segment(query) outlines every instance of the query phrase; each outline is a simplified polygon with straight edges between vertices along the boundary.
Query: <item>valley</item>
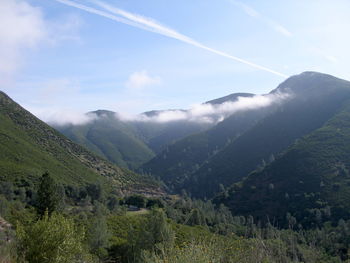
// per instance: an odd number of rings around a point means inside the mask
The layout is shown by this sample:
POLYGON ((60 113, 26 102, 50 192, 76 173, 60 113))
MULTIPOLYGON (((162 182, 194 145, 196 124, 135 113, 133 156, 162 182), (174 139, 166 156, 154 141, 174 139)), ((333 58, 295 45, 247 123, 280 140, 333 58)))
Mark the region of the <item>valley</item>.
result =
MULTIPOLYGON (((195 249, 221 250, 220 242, 233 242, 232 246, 242 249, 236 239, 227 236, 243 237, 245 242, 253 247, 259 258, 275 261, 276 257, 285 257, 286 263, 291 256, 306 260, 308 251, 315 254, 308 262, 316 262, 327 256, 346 258, 342 251, 330 245, 327 238, 315 247, 310 247, 311 235, 316 235, 316 229, 326 232, 347 225, 350 219, 349 157, 350 82, 328 75, 314 72, 305 72, 287 79, 263 98, 269 98, 269 103, 262 106, 245 107, 226 112, 223 119, 214 111, 228 105, 235 109, 243 97, 254 104, 257 95, 238 93, 204 103, 213 109, 210 116, 217 121, 200 123, 189 120, 157 122, 153 119, 135 120, 121 120, 115 112, 103 110, 86 113, 97 115, 92 121, 84 125, 48 126, 12 100, 4 93, 0 94, 1 143, 0 166, 1 171, 0 180, 1 215, 12 224, 19 220, 27 232, 31 226, 24 222, 32 221, 39 204, 50 201, 55 215, 59 211, 69 217, 77 215, 77 219, 89 229, 90 254, 100 261, 111 257, 127 263, 131 255, 140 257, 152 248, 145 244, 161 244, 171 247, 176 236, 175 243, 195 241, 188 245, 195 249), (290 249, 288 239, 292 233, 305 241, 293 243, 295 251, 290 254, 280 251, 272 253, 274 239, 282 242, 285 249, 290 249), (52 181, 45 182, 49 190, 44 192, 45 199, 39 199, 45 171, 52 181), (137 239, 132 238, 125 227, 135 228, 137 239), (142 242, 135 244, 139 250, 129 251, 132 242, 142 242), (214 244, 208 243, 207 238, 216 240, 214 244)), ((230 256, 231 260, 248 259, 249 250, 243 248, 241 256, 230 256)), ((347 242, 337 235, 332 242, 345 247, 347 242)), ((13 230, 2 228, 0 232, 13 239, 13 230)), ((201 251, 197 257, 205 256, 201 251)), ((153 116, 162 113, 154 111, 153 116)))

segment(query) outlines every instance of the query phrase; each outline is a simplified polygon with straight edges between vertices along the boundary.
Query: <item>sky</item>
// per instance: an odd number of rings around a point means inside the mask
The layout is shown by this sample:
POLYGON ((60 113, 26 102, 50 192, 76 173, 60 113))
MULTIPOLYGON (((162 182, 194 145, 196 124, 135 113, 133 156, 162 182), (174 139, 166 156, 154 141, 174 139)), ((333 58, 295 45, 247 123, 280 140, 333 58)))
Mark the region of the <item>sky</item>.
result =
POLYGON ((282 1, 234 0, 178 0, 174 1, 152 0, 0 0, 0 88, 16 101, 43 120, 48 120, 54 116, 63 116, 78 114, 99 109, 105 109, 130 114, 153 110, 189 108, 196 104, 237 92, 264 94, 275 88, 289 76, 312 70, 326 73, 350 80, 350 54, 348 50, 350 45, 350 0, 286 0, 282 1))

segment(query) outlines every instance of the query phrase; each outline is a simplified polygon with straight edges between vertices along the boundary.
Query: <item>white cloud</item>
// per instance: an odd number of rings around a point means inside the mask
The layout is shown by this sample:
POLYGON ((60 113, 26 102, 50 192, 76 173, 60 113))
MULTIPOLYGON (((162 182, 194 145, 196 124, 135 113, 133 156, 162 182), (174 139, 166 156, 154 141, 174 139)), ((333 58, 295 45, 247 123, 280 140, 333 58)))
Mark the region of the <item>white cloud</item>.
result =
POLYGON ((126 88, 130 90, 131 91, 136 90, 140 90, 146 87, 155 85, 159 85, 161 82, 161 81, 160 77, 154 76, 150 76, 146 70, 142 70, 144 71, 140 71, 132 73, 125 84, 126 88))
MULTIPOLYGON (((30 4, 23 0, 0 0, 0 16, 1 20, 0 25, 0 83, 2 84, 11 82, 20 68, 25 64, 26 56, 29 52, 45 44, 54 45, 66 40, 73 40, 80 41, 78 31, 82 24, 82 21, 78 15, 67 14, 58 18, 50 20, 45 19, 41 9, 30 4)), ((7 87, 10 85, 3 85, 7 87)))
POLYGON ((144 121, 164 123, 164 122, 183 121, 215 123, 219 122, 231 115, 238 112, 253 110, 270 106, 270 105, 280 103, 292 96, 286 93, 272 93, 274 94, 260 95, 256 95, 252 97, 238 97, 236 101, 230 101, 220 104, 198 104, 193 106, 188 110, 172 110, 162 111, 152 116, 148 116, 144 114, 138 115, 129 115, 117 114, 117 117, 126 121, 144 121))
POLYGON ((18 70, 23 61, 23 50, 29 48, 34 48, 47 36, 47 29, 40 9, 36 8, 21 0, 1 0, 0 9, 1 18, 0 29, 0 78, 2 81, 7 80, 18 70))
MULTIPOLYGON (((170 122, 183 121, 215 124, 223 120, 229 116, 238 112, 261 109, 274 104, 278 104, 290 98, 292 96, 287 93, 272 93, 274 94, 260 95, 256 95, 252 97, 238 97, 236 101, 230 101, 220 104, 211 104, 207 103, 194 105, 187 110, 168 110, 160 111, 152 115, 142 114, 137 115, 120 112, 116 113, 116 118, 125 121, 153 122, 158 123, 165 123, 170 122)), ((39 118, 48 123, 54 125, 81 125, 86 124, 99 118, 93 114, 86 114, 67 107, 66 105, 57 105, 48 103, 44 105, 36 105, 35 103, 26 107, 30 111, 39 118)), ((52 84, 53 86, 47 89, 48 93, 48 97, 61 93, 61 86, 56 86, 60 81, 52 84)), ((80 97, 79 92, 74 95, 74 91, 71 96, 78 98, 80 97)), ((61 83, 69 85, 64 79, 61 83)))
POLYGON ((51 108, 53 107, 43 108, 27 107, 27 109, 36 116, 43 121, 51 125, 57 126, 72 125, 83 125, 88 123, 98 118, 95 114, 90 113, 88 114, 71 109, 68 108, 64 109, 61 108, 57 109, 51 108))

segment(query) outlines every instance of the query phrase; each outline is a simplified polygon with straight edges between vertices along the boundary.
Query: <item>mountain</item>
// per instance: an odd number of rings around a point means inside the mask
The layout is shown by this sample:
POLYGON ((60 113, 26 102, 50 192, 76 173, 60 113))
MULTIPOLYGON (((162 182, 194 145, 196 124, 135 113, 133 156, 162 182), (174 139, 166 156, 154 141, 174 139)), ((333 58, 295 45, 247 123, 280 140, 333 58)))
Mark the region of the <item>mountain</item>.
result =
POLYGON ((34 116, 12 100, 4 93, 0 91, 0 181, 12 182, 16 184, 35 184, 40 176, 47 170, 59 182, 65 185, 77 186, 81 186, 89 184, 102 184, 111 189, 113 188, 121 190, 139 192, 158 192, 158 186, 154 181, 147 177, 141 176, 126 169, 115 166, 73 142, 34 116))
POLYGON ((251 93, 234 93, 223 97, 212 100, 205 102, 205 104, 210 104, 214 105, 221 104, 227 102, 237 101, 239 97, 252 97, 255 95, 251 93))
MULTIPOLYGON (((97 110, 86 114, 96 116, 91 122, 80 125, 58 125, 52 124, 53 127, 75 142, 89 149, 99 155, 120 166, 135 170, 161 152, 169 145, 187 136, 201 132, 213 127, 215 123, 186 120, 159 121, 155 118, 164 114, 180 112, 186 113, 186 110, 175 110, 153 111, 145 112, 140 115, 142 118, 134 120, 125 120, 119 117, 117 113, 105 110, 97 110)), ((254 94, 242 93, 233 94, 207 102, 204 104, 218 105, 230 101, 235 101, 239 97, 250 97, 254 94)))
MULTIPOLYGON (((161 178, 169 186, 174 189, 179 190, 183 187, 182 182, 191 174, 198 170, 204 163, 243 133, 257 123, 262 118, 272 111, 275 106, 271 106, 263 109, 239 112, 230 116, 210 129, 186 137, 170 145, 154 158, 142 166, 143 171, 154 175, 161 178)), ((255 94, 237 93, 222 98, 206 102, 212 104, 219 104, 230 101, 235 102, 240 97, 253 97, 255 94)))
MULTIPOLYGON (((191 134, 199 132, 207 129, 213 126, 213 123, 196 122, 185 120, 179 120, 175 121, 160 122, 150 121, 135 121, 131 124, 137 129, 139 136, 141 136, 150 149, 156 154, 162 151, 168 145, 191 134)), ((157 111, 158 115, 159 114, 170 111, 157 111)), ((185 112, 187 111, 181 110, 179 110, 185 112)), ((145 113, 148 114, 149 112, 145 113)))
POLYGON ((271 160, 296 140, 305 135, 320 127, 340 110, 341 106, 346 100, 350 98, 350 83, 328 75, 311 72, 305 72, 305 73, 289 78, 271 93, 280 92, 287 92, 292 94, 292 98, 286 101, 272 114, 266 117, 227 146, 205 164, 182 185, 195 196, 210 196, 219 190, 219 185, 229 186, 231 184, 240 180, 258 167, 271 160))
POLYGON ((321 127, 298 140, 293 144, 273 162, 262 169, 251 173, 245 180, 231 187, 225 192, 216 197, 216 202, 228 205, 234 214, 248 214, 265 221, 269 218, 280 222, 286 222, 288 213, 303 225, 319 223, 332 219, 335 224, 340 219, 350 219, 350 213, 350 100, 348 92, 344 90, 344 102, 339 104, 340 110, 321 127))
POLYGON ((262 109, 243 112, 241 118, 238 113, 231 116, 210 130, 211 140, 201 139, 207 137, 210 131, 186 138, 168 147, 168 151, 162 152, 163 158, 160 154, 144 166, 145 170, 160 177, 172 188, 178 191, 183 188, 196 197, 211 197, 221 189, 239 181, 253 171, 272 161, 296 140, 323 126, 325 122, 338 113, 342 106, 350 97, 350 86, 349 82, 324 74, 313 72, 305 72, 287 79, 269 94, 285 93, 291 96, 281 104, 276 104, 271 108, 262 109), (208 151, 208 141, 213 142, 214 138, 226 138, 221 131, 228 131, 229 141, 213 152, 208 151), (219 129, 222 124, 227 124, 226 128, 219 129), (243 114, 250 114, 250 121, 243 114), (238 121, 246 121, 245 126, 238 121), (182 165, 187 168, 182 170, 182 165), (170 156, 171 160, 167 160, 170 156))
POLYGON ((104 110, 100 110, 88 113, 96 116, 96 118, 87 124, 79 125, 75 125, 53 126, 58 130, 75 142, 86 147, 97 154, 120 166, 132 169, 136 169, 141 164, 149 160, 154 156, 153 152, 138 135, 134 126, 129 122, 123 122, 116 117, 116 113, 104 110))
MULTIPOLYGON (((95 116, 92 121, 81 125, 60 125, 50 124, 56 129, 75 142, 87 148, 119 166, 135 170, 142 164, 153 158, 162 148, 178 139, 207 128, 209 124, 191 122, 184 120, 164 122, 159 122, 151 120, 124 120, 120 118, 117 113, 105 110, 99 110, 87 113, 89 115, 95 116)), ((152 112, 146 112, 140 115, 150 118, 166 111, 154 111, 152 112)))

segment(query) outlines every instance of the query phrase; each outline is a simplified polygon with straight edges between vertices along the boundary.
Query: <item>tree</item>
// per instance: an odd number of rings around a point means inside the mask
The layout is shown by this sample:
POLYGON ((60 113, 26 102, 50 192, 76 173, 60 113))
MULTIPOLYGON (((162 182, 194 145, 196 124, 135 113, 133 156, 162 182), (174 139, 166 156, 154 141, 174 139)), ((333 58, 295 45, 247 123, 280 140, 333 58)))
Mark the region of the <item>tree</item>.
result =
POLYGON ((143 208, 145 207, 147 202, 146 198, 140 195, 133 195, 126 198, 125 202, 128 206, 129 205, 135 206, 139 208, 143 208))
POLYGON ((90 247, 92 253, 96 255, 100 258, 102 259, 107 256, 108 253, 106 249, 108 247, 109 243, 109 239, 110 235, 108 231, 108 228, 104 211, 107 208, 104 208, 102 204, 101 204, 96 201, 95 203, 94 216, 88 232, 88 239, 90 247))
POLYGON ((92 202, 96 200, 97 201, 103 201, 104 197, 103 189, 102 188, 101 184, 89 184, 86 188, 87 193, 91 198, 92 202))
POLYGON ((13 191, 14 193, 13 184, 10 182, 0 182, 0 194, 3 194, 9 202, 10 201, 12 200, 14 196, 13 191))
POLYGON ((29 263, 61 263, 82 262, 86 262, 89 258, 83 247, 83 241, 85 237, 83 228, 78 228, 74 223, 73 219, 68 219, 57 213, 52 213, 51 217, 49 217, 47 211, 40 220, 30 225, 26 226, 18 224, 16 232, 18 244, 17 248, 19 257, 29 263))
POLYGON ((36 206, 38 214, 38 215, 42 217, 47 209, 49 217, 59 206, 60 198, 59 189, 53 178, 50 176, 48 172, 46 172, 42 175, 37 195, 37 201, 36 206))
POLYGON ((133 245, 132 251, 133 257, 138 258, 142 257, 142 251, 146 250, 158 253, 162 250, 167 249, 173 246, 175 236, 173 231, 168 223, 167 224, 166 216, 163 210, 159 209, 153 209, 149 215, 147 220, 143 228, 140 232, 130 233, 130 237, 129 244, 133 245))
POLYGON ((187 222, 187 224, 192 226, 197 225, 205 225, 205 220, 204 216, 199 209, 195 208, 196 209, 193 209, 191 213, 187 222))

